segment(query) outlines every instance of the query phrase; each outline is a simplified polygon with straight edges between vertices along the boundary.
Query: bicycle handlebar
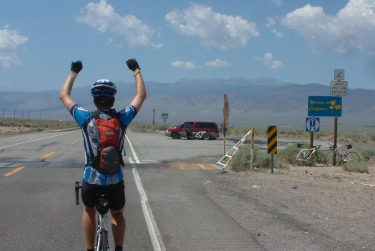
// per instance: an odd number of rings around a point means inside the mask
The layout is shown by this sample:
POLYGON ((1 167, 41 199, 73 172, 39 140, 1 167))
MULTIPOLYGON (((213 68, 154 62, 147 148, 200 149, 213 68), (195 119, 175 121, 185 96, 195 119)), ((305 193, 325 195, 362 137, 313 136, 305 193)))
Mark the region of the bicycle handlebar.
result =
POLYGON ((331 145, 329 142, 328 144, 330 145, 330 148, 334 148, 334 149, 338 147, 334 145, 331 145))
POLYGON ((76 181, 75 184, 75 197, 76 205, 79 205, 79 196, 78 192, 81 187, 82 189, 82 186, 80 186, 78 181, 76 181))
MULTIPOLYGON (((313 150, 313 148, 318 149, 322 146, 321 145, 318 145, 314 146, 312 148, 308 148, 308 150, 313 150)), ((297 147, 302 148, 302 144, 297 144, 297 147)))

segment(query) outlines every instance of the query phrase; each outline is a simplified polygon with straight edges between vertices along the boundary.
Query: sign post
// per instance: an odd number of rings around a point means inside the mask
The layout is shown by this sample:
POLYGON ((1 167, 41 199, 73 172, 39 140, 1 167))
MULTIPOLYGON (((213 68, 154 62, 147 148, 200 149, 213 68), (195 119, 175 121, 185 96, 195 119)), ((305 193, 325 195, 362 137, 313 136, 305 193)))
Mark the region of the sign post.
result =
POLYGON ((271 154, 271 173, 274 173, 274 160, 273 155, 276 154, 277 154, 277 126, 268 126, 267 131, 268 144, 267 145, 268 150, 268 154, 271 154))
MULTIPOLYGON (((332 95, 341 96, 346 96, 348 92, 348 83, 347 81, 343 81, 345 77, 345 71, 342 69, 335 69, 334 72, 334 80, 337 80, 335 81, 331 81, 330 86, 331 86, 331 90, 330 94, 332 95)), ((337 145, 337 129, 338 119, 336 116, 334 119, 334 141, 333 143, 336 148, 337 145)), ((336 158, 334 154, 333 164, 335 165, 336 163, 336 158)))
POLYGON ((228 119, 230 110, 228 98, 227 94, 228 93, 224 94, 224 99, 223 112, 223 116, 224 118, 222 130, 223 130, 224 140, 224 156, 226 153, 225 147, 226 145, 226 134, 228 122, 228 119))

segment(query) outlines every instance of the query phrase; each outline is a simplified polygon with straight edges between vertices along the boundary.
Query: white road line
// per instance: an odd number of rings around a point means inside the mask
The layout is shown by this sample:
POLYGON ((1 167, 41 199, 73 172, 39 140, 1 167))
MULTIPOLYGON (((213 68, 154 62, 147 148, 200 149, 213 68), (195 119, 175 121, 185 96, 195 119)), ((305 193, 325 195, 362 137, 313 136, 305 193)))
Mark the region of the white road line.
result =
POLYGON ((203 165, 199 164, 198 164, 202 169, 206 169, 203 165))
POLYGON ((73 132, 67 132, 69 133, 65 133, 52 136, 38 139, 27 141, 21 142, 11 145, 3 147, 0 147, 0 150, 3 149, 18 145, 28 143, 37 141, 51 138, 56 137, 67 134, 71 133, 73 132))
POLYGON ((139 165, 140 162, 131 143, 127 135, 125 135, 130 147, 133 154, 134 160, 135 158, 135 163, 138 163, 139 165))
MULTIPOLYGON (((150 206, 148 200, 147 196, 142 184, 141 180, 137 171, 137 168, 133 168, 133 174, 134 178, 140 197, 143 212, 146 223, 154 251, 166 251, 163 241, 155 220, 150 206)), ((126 134, 126 136, 127 140, 131 149, 136 163, 140 163, 140 162, 129 139, 126 134)))

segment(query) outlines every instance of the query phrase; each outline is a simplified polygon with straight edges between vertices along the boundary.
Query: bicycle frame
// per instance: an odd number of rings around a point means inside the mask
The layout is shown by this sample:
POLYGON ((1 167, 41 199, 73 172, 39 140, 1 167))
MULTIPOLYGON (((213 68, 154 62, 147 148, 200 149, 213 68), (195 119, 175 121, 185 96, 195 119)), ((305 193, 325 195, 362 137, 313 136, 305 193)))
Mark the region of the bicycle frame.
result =
MULTIPOLYGON (((95 206, 97 213, 97 230, 96 241, 94 249, 96 251, 112 251, 112 247, 111 246, 108 238, 107 223, 106 218, 107 220, 107 214, 109 210, 109 207, 107 199, 107 195, 103 194, 102 193, 99 197, 95 206)), ((78 192, 81 187, 82 189, 82 186, 80 186, 78 180, 75 184, 76 205, 79 205, 79 197, 78 192)))
POLYGON ((315 152, 315 151, 314 147, 313 149, 301 149, 301 152, 303 152, 304 158, 304 162, 308 163, 307 162, 309 161, 310 157, 314 156, 315 152), (306 155, 306 152, 304 151, 308 151, 308 150, 312 151, 310 153, 306 155))
MULTIPOLYGON (((316 151, 316 149, 314 148, 303 149, 301 148, 299 152, 299 153, 296 158, 299 159, 300 159, 299 156, 302 155, 302 161, 307 164, 309 163, 310 158, 314 156, 316 151), (307 151, 311 151, 307 154, 306 153, 307 151)), ((301 147, 300 145, 299 147, 301 147)))
POLYGON ((322 145, 318 145, 311 147, 313 148, 307 148, 303 149, 301 144, 297 144, 297 147, 301 149, 300 150, 291 152, 288 156, 289 163, 293 165, 294 166, 305 164, 305 165, 324 166, 326 162, 323 154, 317 151, 321 146, 322 145))
POLYGON ((353 162, 361 160, 360 159, 359 155, 355 152, 354 151, 350 152, 349 149, 352 149, 352 145, 351 144, 345 145, 346 149, 345 148, 345 153, 339 151, 338 147, 334 145, 329 144, 329 149, 332 151, 328 153, 325 155, 329 156, 332 154, 331 158, 334 165, 339 165, 340 163, 341 162, 346 163, 344 162, 355 161, 353 162))
POLYGON ((100 215, 100 213, 97 217, 98 221, 97 226, 97 235, 95 249, 97 251, 105 251, 109 250, 112 251, 112 249, 108 239, 108 234, 106 220, 106 214, 104 215, 100 215))

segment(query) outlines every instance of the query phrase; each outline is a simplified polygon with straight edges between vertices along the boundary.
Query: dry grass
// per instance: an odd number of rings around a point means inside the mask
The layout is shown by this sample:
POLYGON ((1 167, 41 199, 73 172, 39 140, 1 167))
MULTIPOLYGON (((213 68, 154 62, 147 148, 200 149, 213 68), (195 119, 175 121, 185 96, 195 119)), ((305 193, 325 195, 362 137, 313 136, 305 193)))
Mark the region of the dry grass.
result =
POLYGON ((75 121, 68 121, 46 120, 20 119, 2 118, 0 121, 0 136, 7 136, 19 134, 29 133, 42 131, 49 130, 53 130, 73 128, 79 127, 78 126, 75 121))

